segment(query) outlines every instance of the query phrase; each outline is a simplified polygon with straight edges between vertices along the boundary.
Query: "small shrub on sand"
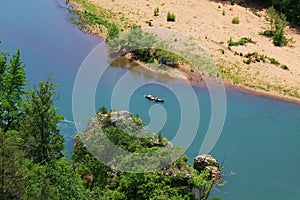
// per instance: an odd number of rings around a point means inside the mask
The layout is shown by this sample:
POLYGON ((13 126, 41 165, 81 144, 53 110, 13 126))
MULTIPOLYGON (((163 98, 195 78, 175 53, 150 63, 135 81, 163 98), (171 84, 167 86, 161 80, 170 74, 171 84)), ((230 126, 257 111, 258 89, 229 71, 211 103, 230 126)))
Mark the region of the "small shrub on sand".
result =
POLYGON ((232 23, 235 24, 239 24, 240 20, 239 21, 239 17, 235 17, 232 19, 232 23))
POLYGON ((167 17, 167 21, 171 21, 174 22, 175 21, 175 17, 176 17, 174 13, 168 12, 167 17))
POLYGON ((159 8, 157 6, 154 10, 154 16, 159 16, 159 8))
POLYGON ((285 70, 289 70, 289 68, 285 65, 281 65, 281 68, 285 70))
POLYGON ((269 58, 271 64, 279 65, 280 63, 274 58, 269 58))
POLYGON ((233 41, 231 37, 229 41, 228 39, 228 46, 241 46, 247 43, 251 43, 256 44, 256 42, 254 42, 251 38, 243 37, 238 41, 233 41))

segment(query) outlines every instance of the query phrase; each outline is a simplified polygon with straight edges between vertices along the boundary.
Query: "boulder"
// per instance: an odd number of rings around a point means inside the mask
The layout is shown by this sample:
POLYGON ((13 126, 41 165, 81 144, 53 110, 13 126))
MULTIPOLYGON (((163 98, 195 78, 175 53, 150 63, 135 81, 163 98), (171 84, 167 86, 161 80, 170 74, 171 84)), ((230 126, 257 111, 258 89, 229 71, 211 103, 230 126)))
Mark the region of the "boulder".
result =
POLYGON ((198 172, 202 172, 204 170, 209 171, 211 175, 211 178, 219 179, 221 178, 220 171, 220 167, 218 162, 213 156, 206 154, 201 154, 203 155, 198 155, 198 156, 194 158, 194 170, 195 168, 198 172))

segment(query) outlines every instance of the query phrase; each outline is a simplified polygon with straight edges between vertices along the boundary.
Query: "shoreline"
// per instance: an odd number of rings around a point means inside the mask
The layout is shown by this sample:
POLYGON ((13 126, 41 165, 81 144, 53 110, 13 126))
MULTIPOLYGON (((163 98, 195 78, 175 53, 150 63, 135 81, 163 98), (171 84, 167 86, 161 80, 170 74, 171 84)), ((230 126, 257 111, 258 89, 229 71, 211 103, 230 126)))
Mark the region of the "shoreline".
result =
MULTIPOLYGON (((198 72, 191 72, 182 66, 178 66, 180 67, 176 69, 170 68, 171 73, 168 71, 157 71, 157 70, 147 66, 148 65, 138 60, 135 60, 128 56, 124 56, 129 62, 134 64, 143 69, 148 71, 155 75, 162 76, 160 77, 178 78, 187 80, 192 86, 201 87, 206 87, 205 81, 202 80, 202 75, 198 72)), ((253 88, 240 84, 235 84, 230 80, 223 80, 222 78, 222 82, 225 87, 230 89, 231 88, 240 90, 244 92, 260 96, 263 96, 280 100, 293 103, 300 104, 300 98, 292 96, 281 94, 280 92, 272 90, 268 91, 263 90, 258 88, 253 88)), ((106 36, 102 33, 97 32, 93 26, 87 25, 85 28, 88 34, 92 34, 97 36, 100 38, 105 40, 106 36)), ((81 4, 79 4, 74 0, 70 0, 68 5, 71 5, 74 10, 82 11, 83 9, 81 4)))
MULTIPOLYGON (((261 96, 275 99, 291 103, 294 103, 300 105, 300 99, 297 98, 284 95, 280 95, 275 93, 263 91, 264 90, 260 91, 255 89, 249 88, 242 86, 233 84, 228 81, 222 80, 222 84, 223 84, 225 88, 239 90, 243 92, 257 96, 261 96)), ((192 77, 196 79, 195 81, 191 81, 187 76, 183 77, 181 76, 175 77, 169 74, 166 73, 168 72, 163 72, 157 71, 146 66, 143 63, 136 60, 132 60, 129 58, 123 57, 130 63, 138 66, 134 66, 137 67, 152 73, 153 74, 168 79, 175 79, 177 78, 188 81, 192 86, 203 88, 207 88, 206 84, 205 79, 211 80, 209 78, 202 78, 204 79, 203 81, 201 76, 196 75, 192 77)))

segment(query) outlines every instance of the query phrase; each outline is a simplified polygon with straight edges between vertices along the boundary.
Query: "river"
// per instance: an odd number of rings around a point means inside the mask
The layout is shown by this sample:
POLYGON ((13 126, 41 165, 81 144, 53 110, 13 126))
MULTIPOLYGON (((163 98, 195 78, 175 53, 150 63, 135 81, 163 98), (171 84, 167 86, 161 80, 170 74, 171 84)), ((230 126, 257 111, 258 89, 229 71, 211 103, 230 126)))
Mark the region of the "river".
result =
MULTIPOLYGON (((214 188, 211 197, 219 197, 225 200, 258 199, 298 199, 300 195, 299 185, 300 171, 300 156, 299 152, 300 142, 300 106, 296 104, 258 95, 251 94, 231 88, 226 88, 227 102, 227 110, 225 124, 221 135, 216 145, 211 152, 218 160, 223 161, 223 177, 226 182, 226 186, 214 188)), ((72 90, 77 71, 85 58, 93 48, 102 42, 99 38, 83 33, 69 21, 70 14, 64 7, 63 0, 46 0, 42 1, 34 0, 19 1, 15 0, 2 0, 0 8, 0 22, 1 26, 0 35, 0 50, 8 50, 14 53, 20 47, 22 59, 26 65, 26 69, 29 86, 33 86, 39 81, 45 80, 50 76, 54 82, 58 84, 57 94, 60 99, 55 103, 61 114, 65 115, 65 120, 59 125, 66 140, 66 156, 71 154, 73 142, 73 137, 76 132, 73 120, 72 109, 72 90)), ((163 107, 166 113, 166 123, 160 132, 171 140, 179 126, 181 118, 180 102, 176 99, 176 95, 167 88, 172 86, 180 90, 182 86, 177 80, 162 80, 126 63, 117 62, 113 67, 109 67, 100 81, 96 91, 95 104, 96 109, 102 106, 111 107, 111 101, 112 91, 117 81, 126 73, 128 84, 134 84, 142 80, 156 82, 151 84, 146 84, 138 88, 131 96, 129 102, 129 111, 140 116, 146 124, 150 122, 149 110, 159 110, 163 107), (166 98, 166 104, 154 104, 145 100, 143 94, 152 93, 166 98)), ((190 161, 198 154, 204 135, 207 130, 211 114, 209 93, 206 89, 193 87, 196 95, 198 104, 190 109, 199 108, 201 120, 197 134, 193 142, 186 151, 190 161)), ((107 64, 107 60, 103 59, 99 64, 107 64)), ((189 115, 185 115, 190 121, 189 115)))

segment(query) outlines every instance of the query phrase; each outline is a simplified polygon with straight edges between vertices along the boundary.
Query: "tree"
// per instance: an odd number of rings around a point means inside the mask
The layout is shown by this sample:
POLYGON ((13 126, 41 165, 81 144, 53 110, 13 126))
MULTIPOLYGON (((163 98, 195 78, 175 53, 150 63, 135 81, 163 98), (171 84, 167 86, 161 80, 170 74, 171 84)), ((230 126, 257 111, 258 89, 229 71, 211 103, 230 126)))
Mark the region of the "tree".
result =
POLYGON ((0 89, 1 93, 0 98, 0 127, 1 131, 6 132, 13 127, 18 127, 17 123, 20 115, 21 115, 22 97, 24 94, 24 87, 26 84, 25 72, 24 65, 20 58, 20 50, 18 50, 16 54, 14 54, 12 58, 8 58, 9 54, 2 52, 0 58, 0 89))
POLYGON ((31 167, 30 173, 31 175, 29 180, 25 184, 26 189, 23 195, 23 199, 27 200, 36 199, 53 200, 52 199, 88 199, 88 192, 83 187, 82 181, 78 173, 75 172, 72 167, 71 162, 63 158, 54 160, 47 163, 46 165, 34 164, 31 167))
MULTIPOLYGON (((18 50, 17 53, 12 56, 12 58, 9 57, 9 53, 5 52, 0 52, 0 143, 1 153, 0 157, 1 161, 0 180, 0 197, 5 195, 7 191, 6 185, 6 181, 9 175, 5 172, 10 170, 12 166, 11 163, 14 162, 14 156, 8 156, 14 151, 8 151, 9 148, 13 149, 13 145, 9 147, 10 143, 7 141, 10 137, 9 138, 7 134, 9 130, 18 129, 20 123, 19 118, 22 113, 22 97, 24 94, 24 87, 26 83, 25 72, 24 65, 20 58, 20 50, 18 50)), ((13 177, 14 172, 10 175, 13 177)))
POLYGON ((24 159, 25 152, 20 149, 20 144, 22 144, 22 138, 19 137, 19 133, 13 130, 9 130, 4 135, 4 132, 0 132, 1 138, 4 138, 4 144, 0 150, 0 158, 1 162, 0 169, 3 173, 1 173, 1 178, 0 189, 1 187, 0 195, 0 199, 14 199, 17 197, 21 197, 22 193, 24 190, 25 179, 26 175, 26 171, 23 167, 27 161, 24 159))
POLYGON ((59 158, 63 156, 62 154, 64 138, 60 133, 60 131, 57 125, 63 118, 63 116, 57 113, 58 109, 54 107, 55 93, 55 86, 51 82, 49 78, 46 82, 40 82, 37 88, 33 89, 29 89, 26 95, 24 106, 24 120, 22 124, 22 131, 24 135, 25 141, 25 148, 28 157, 32 157, 35 163, 44 163, 52 159, 59 158))
POLYGON ((94 190, 95 187, 99 186, 103 186, 107 185, 108 177, 109 172, 111 172, 111 169, 100 161, 90 154, 88 150, 86 149, 84 144, 83 144, 78 136, 77 138, 76 136, 76 143, 75 143, 72 157, 74 168, 81 176, 83 178, 85 187, 90 190, 94 190))
POLYGON ((153 53, 151 49, 156 42, 156 37, 153 33, 144 32, 141 28, 137 26, 133 26, 130 32, 121 34, 114 37, 108 39, 107 42, 109 50, 113 53, 118 53, 125 54, 131 52, 137 57, 142 60, 145 61, 151 60, 151 54, 153 53))
POLYGON ((273 44, 276 46, 286 46, 289 42, 293 42, 293 40, 291 39, 286 38, 284 31, 284 30, 287 25, 286 18, 284 14, 279 15, 276 11, 272 5, 267 11, 269 19, 268 17, 268 19, 270 22, 271 26, 271 30, 267 30, 259 34, 264 35, 268 37, 272 37, 273 41, 273 44))

